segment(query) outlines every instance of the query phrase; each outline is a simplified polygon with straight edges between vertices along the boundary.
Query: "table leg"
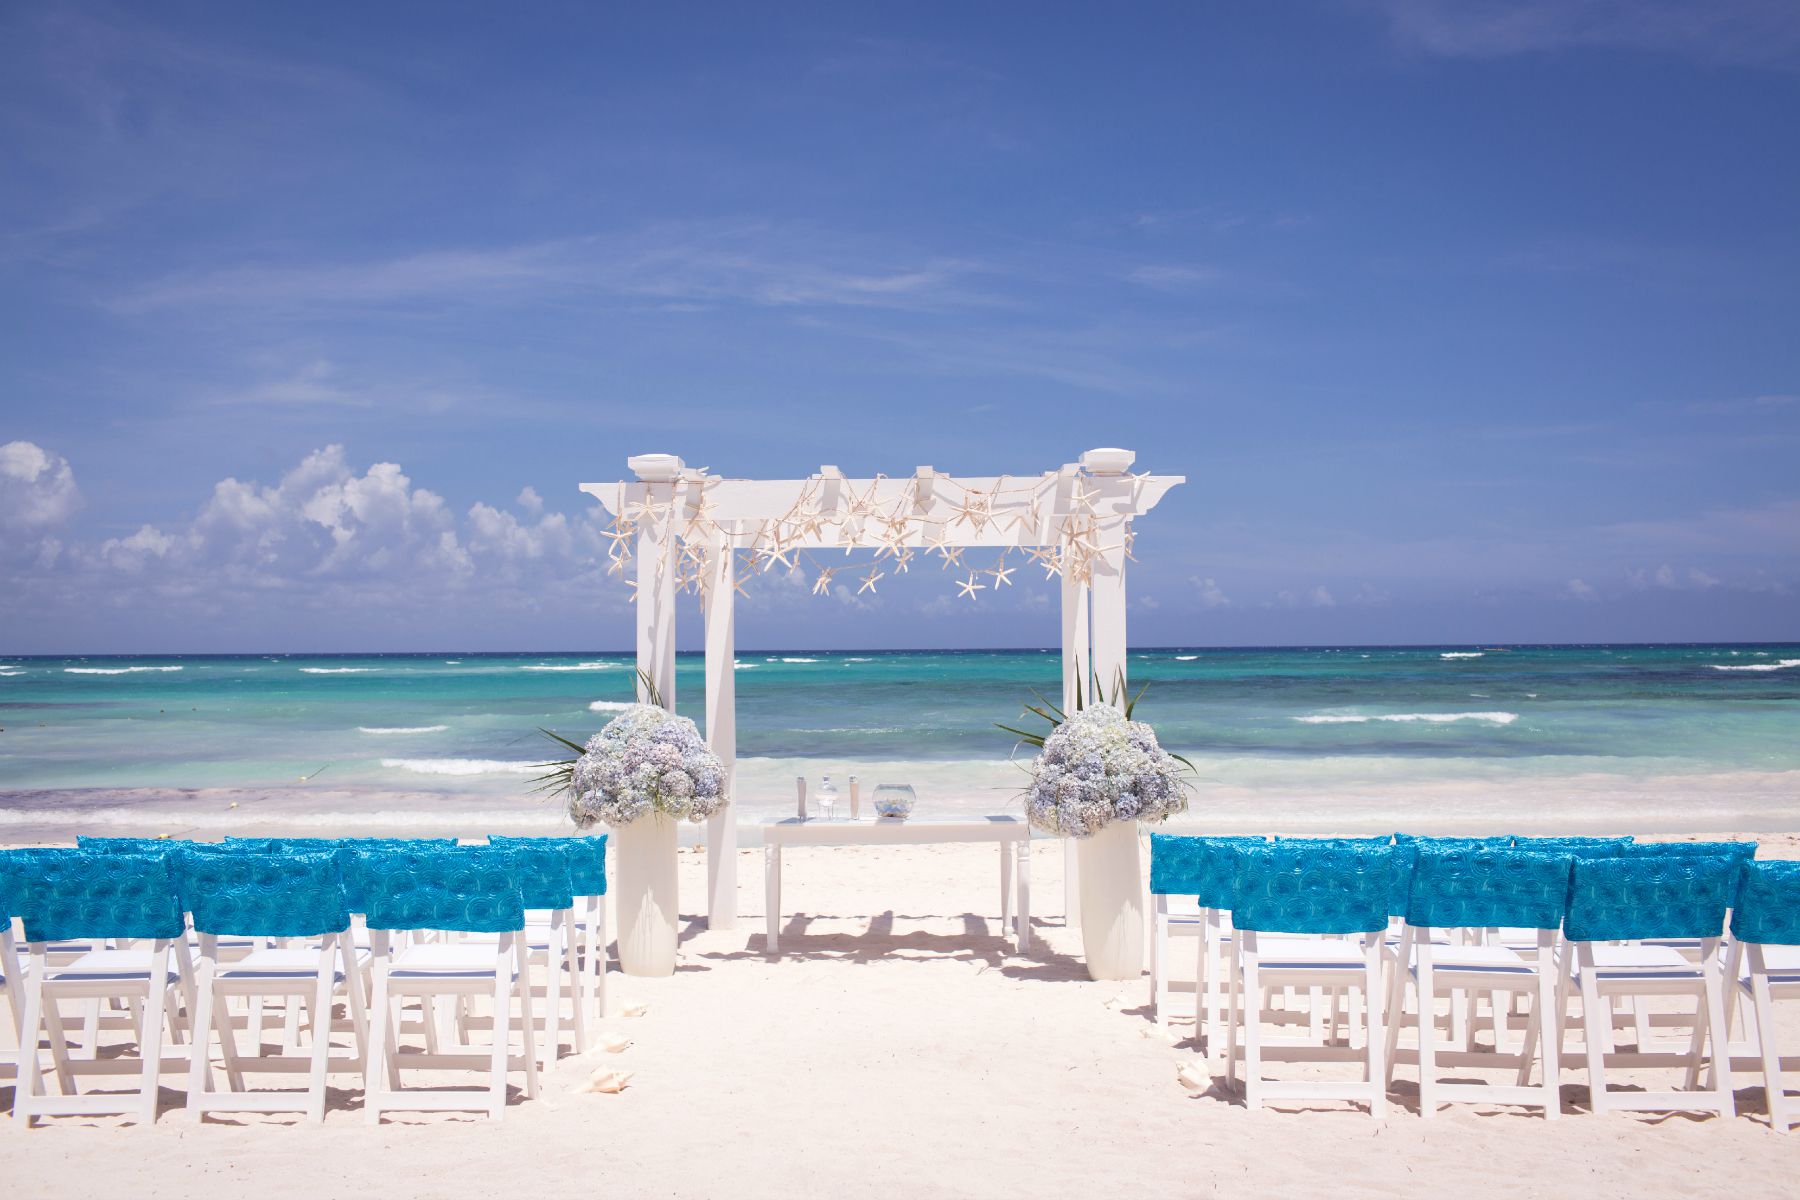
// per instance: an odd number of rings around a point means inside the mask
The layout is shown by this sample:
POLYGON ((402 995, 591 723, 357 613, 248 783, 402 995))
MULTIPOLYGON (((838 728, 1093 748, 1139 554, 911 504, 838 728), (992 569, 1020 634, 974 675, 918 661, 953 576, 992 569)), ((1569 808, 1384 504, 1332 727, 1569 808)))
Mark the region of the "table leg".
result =
POLYGON ((765 898, 766 924, 766 949, 769 954, 779 954, 779 930, 781 910, 781 853, 779 844, 765 841, 764 850, 765 898))
POLYGON ((1014 914, 1014 907, 1012 901, 1012 869, 1013 847, 1003 841, 998 843, 1000 859, 1001 920, 1003 933, 1010 928, 1014 914))
POLYGON ((1022 955, 1029 953, 1031 936, 1030 921, 1030 881, 1031 843, 1028 837, 1018 841, 1016 852, 1018 859, 1016 871, 1017 894, 1014 914, 1017 925, 1017 938, 1018 952, 1022 955))

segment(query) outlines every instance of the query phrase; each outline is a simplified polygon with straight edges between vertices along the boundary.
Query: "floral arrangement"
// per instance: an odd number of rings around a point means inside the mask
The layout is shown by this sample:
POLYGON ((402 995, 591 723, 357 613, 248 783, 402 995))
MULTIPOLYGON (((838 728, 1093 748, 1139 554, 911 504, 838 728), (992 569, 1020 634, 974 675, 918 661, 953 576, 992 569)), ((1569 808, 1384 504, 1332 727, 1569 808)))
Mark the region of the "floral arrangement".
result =
POLYGON ((1186 784, 1176 757, 1162 750, 1150 725, 1130 720, 1120 708, 1102 704, 1072 714, 1045 737, 1042 749, 1029 766, 1030 782, 1025 796, 1026 817, 1034 827, 1060 836, 1088 837, 1116 820, 1160 821, 1187 808, 1186 784))
POLYGON ((598 822, 620 827, 653 812, 698 822, 718 813, 727 803, 722 763, 707 747, 692 720, 669 713, 655 704, 637 703, 628 707, 583 745, 556 738, 561 744, 580 751, 578 758, 557 765, 551 789, 567 793, 569 814, 578 828, 586 829, 598 822))

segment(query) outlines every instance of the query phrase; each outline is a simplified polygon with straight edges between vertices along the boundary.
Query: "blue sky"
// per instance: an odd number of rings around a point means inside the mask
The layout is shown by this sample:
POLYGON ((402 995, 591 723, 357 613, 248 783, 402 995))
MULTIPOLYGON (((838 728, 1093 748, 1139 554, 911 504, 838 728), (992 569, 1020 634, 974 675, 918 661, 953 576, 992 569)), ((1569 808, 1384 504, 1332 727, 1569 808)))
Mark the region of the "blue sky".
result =
MULTIPOLYGON (((1035 473, 1101 444, 1136 448, 1141 468, 1190 478, 1140 527, 1131 640, 1143 644, 1800 638, 1800 8, 1783 0, 1326 1, 1281 4, 785 6, 12 4, 0 20, 0 652, 609 647, 630 644, 624 588, 604 577, 593 510, 575 484, 621 477, 628 453, 669 450, 724 474, 787 477, 833 462, 851 472, 1035 473)), ((942 572, 856 601, 764 580, 740 617, 747 646, 1053 644, 1057 624, 1042 586, 949 606, 942 572)))

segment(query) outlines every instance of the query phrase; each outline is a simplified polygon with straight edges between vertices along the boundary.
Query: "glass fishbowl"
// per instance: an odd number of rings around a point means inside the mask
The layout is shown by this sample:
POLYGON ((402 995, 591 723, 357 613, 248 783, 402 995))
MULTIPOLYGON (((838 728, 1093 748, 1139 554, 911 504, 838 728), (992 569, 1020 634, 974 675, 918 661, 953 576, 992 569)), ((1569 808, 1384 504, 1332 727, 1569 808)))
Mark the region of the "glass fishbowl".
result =
POLYGON ((914 787, 904 784, 880 784, 873 790, 871 802, 877 818, 904 819, 912 812, 916 802, 914 787))

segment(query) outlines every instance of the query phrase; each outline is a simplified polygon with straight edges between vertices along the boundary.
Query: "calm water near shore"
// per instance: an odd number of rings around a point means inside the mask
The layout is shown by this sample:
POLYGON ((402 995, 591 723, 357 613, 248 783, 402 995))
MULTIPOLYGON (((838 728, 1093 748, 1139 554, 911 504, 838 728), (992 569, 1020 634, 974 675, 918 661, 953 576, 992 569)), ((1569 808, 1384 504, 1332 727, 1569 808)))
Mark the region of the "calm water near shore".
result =
MULTIPOLYGON (((1452 828, 1511 823, 1770 828, 1800 827, 1800 645, 1678 646, 1163 649, 1132 652, 1133 684, 1151 684, 1138 715, 1155 723, 1165 744, 1195 761, 1201 781, 1190 820, 1223 828, 1282 822, 1298 828, 1406 821, 1452 828)), ((0 658, 0 832, 72 820, 89 827, 228 828, 253 820, 311 827, 423 826, 451 822, 552 827, 556 807, 528 794, 531 774, 547 748, 536 727, 584 737, 631 697, 631 659, 623 654, 450 654, 425 655, 0 658)), ((1019 776, 1009 739, 992 722, 1013 723, 1031 688, 1058 690, 1055 652, 782 652, 739 655, 739 819, 791 814, 796 774, 914 782, 923 813, 1011 810, 1019 776)), ((677 707, 699 720, 704 686, 700 656, 681 656, 677 707)))

